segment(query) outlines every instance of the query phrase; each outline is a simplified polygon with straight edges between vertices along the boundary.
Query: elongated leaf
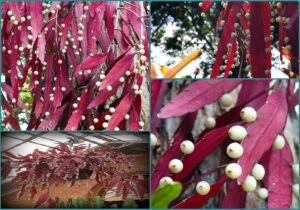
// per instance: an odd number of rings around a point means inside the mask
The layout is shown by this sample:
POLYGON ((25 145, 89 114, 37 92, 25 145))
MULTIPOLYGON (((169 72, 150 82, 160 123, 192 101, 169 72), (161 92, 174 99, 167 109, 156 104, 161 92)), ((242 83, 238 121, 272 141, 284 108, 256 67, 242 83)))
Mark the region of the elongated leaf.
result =
POLYGON ((251 44, 250 52, 251 68, 251 72, 253 77, 268 78, 270 77, 271 63, 271 52, 266 52, 264 48, 269 48, 271 44, 270 40, 265 43, 264 37, 269 37, 271 32, 270 29, 270 22, 271 14, 269 2, 251 2, 250 5, 251 10, 250 11, 250 23, 251 21, 250 28, 251 36, 250 40, 251 44))
POLYGON ((214 2, 203 2, 202 9, 203 12, 205 12, 212 6, 214 2))
POLYGON ((151 207, 154 208, 168 208, 169 204, 180 195, 182 190, 182 186, 181 183, 177 182, 175 182, 171 184, 165 183, 156 190, 153 195, 151 199, 151 207))
POLYGON ((64 106, 59 107, 53 114, 46 119, 38 126, 38 130, 55 130, 56 127, 63 114, 66 107, 66 105, 62 105, 64 106))
POLYGON ((121 101, 119 105, 117 107, 115 112, 111 117, 108 124, 107 130, 111 130, 118 126, 120 122, 124 120, 125 116, 129 111, 133 101, 133 97, 132 93, 128 93, 121 101))
POLYGON ((237 14, 240 10, 241 6, 242 6, 243 2, 228 2, 228 6, 226 7, 230 8, 230 11, 228 17, 225 22, 224 29, 222 33, 221 38, 218 45, 218 50, 217 55, 215 58, 216 60, 214 64, 213 69, 211 76, 211 78, 215 78, 219 75, 220 69, 221 63, 222 65, 223 56, 227 51, 227 43, 230 43, 231 35, 232 31, 233 33, 235 29, 234 26, 234 22, 236 21, 237 17, 236 13, 237 14))
POLYGON ((201 162, 202 161, 212 152, 227 138, 228 138, 228 131, 231 126, 232 125, 228 125, 228 126, 215 129, 209 132, 201 139, 197 140, 195 147, 194 152, 184 157, 182 161, 184 166, 184 170, 182 172, 173 175, 173 179, 177 181, 181 181, 187 177, 192 171, 196 169, 201 162))
POLYGON ((288 143, 285 139, 285 145, 283 149, 279 150, 270 150, 268 160, 265 166, 266 168, 266 173, 265 177, 263 181, 265 186, 269 191, 268 202, 268 208, 279 208, 281 209, 290 207, 292 200, 292 179, 293 181, 291 163, 292 165, 292 154, 288 143))
POLYGON ((227 193, 224 197, 221 204, 221 208, 235 208, 239 209, 241 208, 245 208, 246 200, 247 193, 243 190, 241 186, 237 185, 237 182, 234 180, 230 182, 229 187, 227 190, 227 193))
POLYGON ((78 66, 78 68, 74 71, 73 75, 74 75, 78 74, 80 70, 82 70, 93 69, 99 67, 105 60, 107 56, 107 53, 100 53, 102 54, 98 54, 91 57, 86 58, 82 63, 82 64, 78 66))
POLYGON ((250 172, 255 164, 262 156, 272 145, 277 135, 281 132, 285 125, 287 114, 287 106, 285 96, 280 88, 278 91, 273 93, 269 96, 267 101, 265 105, 261 107, 257 113, 257 117, 256 121, 249 125, 247 129, 248 134, 242 143, 243 148, 248 148, 245 149, 242 157, 238 160, 238 164, 240 164, 243 170, 241 175, 238 179, 238 184, 242 184, 247 176, 250 172))
POLYGON ((33 41, 35 41, 38 36, 41 32, 44 24, 43 19, 42 10, 43 12, 42 3, 40 2, 29 2, 28 5, 29 5, 29 9, 31 17, 31 23, 32 29, 33 41))
POLYGON ((195 119, 196 119, 197 113, 188 113, 183 119, 178 130, 174 136, 173 138, 170 146, 160 158, 152 173, 151 186, 151 190, 155 190, 159 183, 159 180, 163 177, 169 175, 170 172, 168 168, 168 164, 172 159, 177 158, 181 155, 181 153, 179 147, 180 147, 180 143, 186 138, 187 138, 193 127, 195 119))
POLYGON ((229 55, 226 67, 224 74, 224 77, 228 77, 230 71, 232 67, 232 63, 233 65, 234 63, 235 54, 237 50, 237 40, 236 38, 233 42, 229 55))
POLYGON ((80 100, 78 104, 78 108, 75 110, 73 112, 70 118, 66 127, 65 126, 65 130, 77 130, 79 124, 81 120, 81 116, 84 114, 86 107, 87 100, 88 94, 88 90, 84 90, 80 98, 80 100))
POLYGON ((158 115, 161 118, 167 118, 171 117, 180 116, 187 113, 196 111, 201 108, 205 105, 209 104, 215 101, 219 98, 225 93, 231 91, 239 85, 240 81, 231 81, 211 80, 204 82, 199 80, 191 84, 186 88, 178 95, 172 99, 170 103, 163 107, 158 115))
POLYGON ((117 62, 111 67, 107 75, 106 74, 106 78, 102 83, 100 89, 102 90, 107 88, 108 85, 112 85, 114 83, 119 80, 119 78, 125 74, 125 73, 129 68, 132 65, 134 56, 135 55, 130 52, 127 53, 129 54, 126 54, 117 62))
POLYGON ((49 198, 49 191, 47 191, 39 197, 34 206, 34 208, 36 208, 40 206, 46 202, 49 198))
POLYGON ((227 177, 223 175, 216 183, 211 186, 210 192, 206 195, 203 196, 198 194, 195 194, 189 197, 180 203, 176 205, 173 207, 171 208, 200 208, 204 206, 207 202, 208 200, 214 196, 219 192, 221 188, 224 184, 227 179, 227 177))

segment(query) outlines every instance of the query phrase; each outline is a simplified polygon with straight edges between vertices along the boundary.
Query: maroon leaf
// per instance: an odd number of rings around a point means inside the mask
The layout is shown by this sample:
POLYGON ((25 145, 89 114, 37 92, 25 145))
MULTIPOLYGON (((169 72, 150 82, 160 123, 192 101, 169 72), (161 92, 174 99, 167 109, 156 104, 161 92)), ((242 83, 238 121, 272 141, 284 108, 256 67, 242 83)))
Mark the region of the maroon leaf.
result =
POLYGON ((80 98, 80 100, 78 104, 78 108, 75 110, 73 112, 70 118, 66 127, 65 126, 65 130, 77 130, 79 124, 81 120, 81 116, 84 114, 86 107, 86 103, 88 95, 88 89, 87 89, 85 90, 84 90, 80 98))
POLYGON ((34 206, 34 208, 35 208, 39 207, 43 204, 49 199, 50 195, 49 196, 49 191, 47 191, 39 197, 34 206))
POLYGON ((66 107, 66 105, 62 105, 64 106, 59 107, 53 114, 46 119, 38 126, 38 130, 55 130, 56 127, 63 114, 66 107))
POLYGON ((271 15, 270 6, 269 2, 250 2, 250 22, 251 22, 250 26, 251 38, 250 36, 251 48, 250 47, 251 72, 253 77, 259 77, 261 78, 270 77, 271 63, 271 51, 267 52, 265 50, 266 48, 270 48, 271 40, 265 42, 265 37, 270 37, 270 21, 271 15), (258 30, 259 27, 262 30, 258 30))
POLYGON ((109 70, 108 74, 107 74, 105 79, 102 83, 100 89, 101 90, 102 90, 106 89, 108 85, 112 85, 114 83, 119 80, 119 78, 125 74, 125 73, 133 63, 134 54, 132 54, 129 50, 128 54, 126 54, 119 59, 109 70))
POLYGON ((287 114, 287 106, 286 102, 285 97, 281 88, 278 91, 274 92, 269 96, 267 101, 265 105, 261 107, 257 113, 257 117, 256 121, 249 125, 247 129, 248 134, 242 143, 243 148, 247 148, 244 152, 242 157, 238 160, 238 164, 240 164, 243 170, 241 175, 238 179, 238 184, 242 184, 247 176, 250 172, 255 164, 262 156, 272 145, 277 135, 281 132, 285 125, 287 114))
POLYGON ((116 11, 116 7, 118 3, 116 2, 107 2, 105 5, 105 14, 104 18, 106 25, 108 33, 111 42, 113 40, 114 36, 114 28, 115 26, 114 22, 114 18, 113 18, 116 11))
POLYGON ((281 209, 290 207, 292 200, 292 179, 293 181, 291 165, 293 161, 291 151, 289 145, 287 141, 285 141, 285 145, 283 149, 279 150, 270 150, 269 157, 267 165, 265 165, 266 169, 266 174, 264 179, 264 183, 269 192, 268 199, 268 208, 279 208, 281 209))
POLYGON ((231 91, 239 85, 240 81, 232 81, 210 80, 205 82, 201 81, 197 81, 192 83, 179 94, 171 100, 171 102, 161 109, 160 113, 158 114, 160 118, 167 118, 171 117, 180 116, 187 113, 196 111, 201 108, 205 105, 209 104, 215 101, 223 95, 223 94, 231 91))
POLYGON ((129 93, 125 96, 124 96, 120 103, 117 107, 115 112, 111 117, 108 124, 107 130, 112 130, 117 126, 118 126, 120 122, 124 120, 125 116, 129 111, 132 104, 133 98, 133 97, 132 93, 129 93))
POLYGON ((86 58, 82 63, 82 64, 78 66, 78 68, 73 72, 73 76, 74 75, 78 74, 80 70, 84 70, 97 68, 100 65, 104 62, 107 56, 107 53, 100 53, 102 54, 98 54, 91 57, 86 58))
POLYGON ((203 196, 198 194, 195 194, 189 197, 180 203, 172 207, 173 208, 200 208, 204 206, 207 202, 207 201, 218 193, 224 184, 227 179, 227 178, 224 174, 216 183, 211 186, 210 192, 206 195, 203 196))
POLYGON ((227 43, 230 43, 231 35, 232 31, 233 33, 235 29, 234 26, 234 22, 236 21, 237 17, 236 13, 237 14, 240 10, 241 6, 242 6, 243 2, 228 2, 228 6, 227 6, 230 11, 227 19, 225 22, 224 29, 222 33, 220 41, 218 45, 218 48, 217 55, 215 58, 216 60, 214 64, 213 69, 211 76, 211 78, 215 78, 219 75, 220 69, 221 63, 222 65, 223 56, 227 51, 227 43))
POLYGON ((156 189, 159 183, 159 181, 162 177, 167 176, 170 172, 168 168, 168 163, 173 159, 180 156, 181 153, 179 147, 181 142, 186 139, 193 128, 193 127, 195 119, 196 119, 197 113, 190 113, 185 116, 184 117, 177 132, 176 133, 173 138, 171 144, 165 152, 160 158, 152 173, 151 186, 151 187, 153 193, 156 189))
MULTIPOLYGON (((185 179, 190 173, 196 169, 201 162, 202 161, 207 157, 207 155, 214 151, 227 137, 228 139, 228 131, 231 126, 232 125, 227 125, 227 126, 212 130, 206 134, 203 138, 196 141, 195 148, 194 152, 189 155, 184 157, 182 161, 184 166, 184 170, 181 172, 177 174, 173 174, 173 179, 176 181, 181 181, 185 179)), ((241 123, 236 123, 239 124, 241 123)))
POLYGON ((232 68, 232 64, 234 64, 235 52, 236 54, 237 48, 237 40, 236 38, 233 42, 230 52, 227 63, 226 68, 224 73, 224 77, 228 77, 229 73, 232 68))
POLYGON ((31 16, 31 23, 32 29, 33 41, 35 41, 38 36, 41 32, 44 24, 42 12, 43 11, 42 4, 41 2, 28 2, 30 14, 31 16))
POLYGON ((227 190, 227 193, 224 197, 221 204, 221 208, 234 208, 238 209, 245 208, 246 200, 247 193, 243 190, 241 186, 237 185, 237 183, 235 180, 230 182, 229 187, 227 190))

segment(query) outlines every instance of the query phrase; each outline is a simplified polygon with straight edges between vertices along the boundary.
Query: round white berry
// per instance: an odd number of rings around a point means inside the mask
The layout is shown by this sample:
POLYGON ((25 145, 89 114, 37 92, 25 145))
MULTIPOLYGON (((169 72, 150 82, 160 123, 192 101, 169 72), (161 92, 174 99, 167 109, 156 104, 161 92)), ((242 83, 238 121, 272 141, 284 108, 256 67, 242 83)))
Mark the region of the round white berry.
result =
POLYGON ((264 200, 265 199, 268 197, 268 190, 265 188, 261 188, 256 191, 257 195, 259 198, 264 200))
POLYGON ((279 135, 278 134, 274 142, 273 143, 272 147, 275 149, 279 150, 283 148, 285 145, 285 140, 283 136, 279 135))
POLYGON ((82 122, 83 121, 86 119, 84 115, 82 115, 81 118, 82 122))
POLYGON ((93 121, 94 123, 98 123, 99 121, 99 119, 98 118, 94 118, 93 121))
POLYGON ((122 83, 126 80, 125 79, 124 77, 120 77, 119 81, 122 83))
POLYGON ((256 110, 254 108, 250 107, 246 107, 242 109, 240 113, 240 116, 242 120, 248 123, 254 122, 256 120, 257 116, 256 110))
POLYGON ((299 196, 299 184, 294 184, 292 187, 293 194, 298 198, 299 196))
POLYGON ((102 124, 103 128, 107 128, 108 127, 108 123, 106 122, 105 122, 102 124))
POLYGON ((173 179, 170 177, 164 177, 160 179, 159 184, 161 185, 165 183, 169 184, 173 184, 173 179))
POLYGON ((156 135, 152 133, 150 135, 150 140, 151 146, 152 148, 156 146, 158 141, 156 135))
POLYGON ((62 64, 63 61, 59 59, 58 62, 58 64, 62 64))
POLYGON ((90 125, 89 128, 90 130, 94 130, 96 128, 92 125, 90 125))
POLYGON ((14 98, 10 101, 14 104, 16 103, 16 99, 14 98))
POLYGON ((78 104, 77 103, 73 103, 73 105, 72 105, 75 110, 78 106, 78 104))
POLYGON ((292 167, 292 169, 294 177, 299 178, 299 164, 293 164, 292 167))
POLYGON ((210 191, 210 184, 208 182, 204 181, 201 181, 197 183, 196 188, 197 193, 201 195, 207 195, 210 191))
POLYGON ((64 92, 66 91, 66 87, 61 87, 61 91, 64 92))
POLYGON ((245 180, 243 184, 242 185, 243 190, 247 192, 251 192, 255 191, 255 190, 257 186, 257 182, 255 178, 253 176, 249 175, 248 175, 245 180))
POLYGON ((39 85, 39 81, 35 80, 37 81, 34 81, 34 83, 35 85, 39 85))
POLYGON ((207 129, 211 129, 215 127, 216 123, 216 122, 215 118, 211 117, 206 117, 204 121, 204 125, 207 129))
POLYGON ((180 150, 183 152, 181 153, 187 154, 191 154, 194 150, 194 143, 188 140, 183 141, 180 145, 180 150))
POLYGON ((181 160, 177 159, 174 159, 170 161, 168 166, 170 171, 173 173, 180 173, 183 169, 183 164, 181 160))
POLYGON ((111 91, 112 90, 112 86, 110 85, 108 85, 107 88, 108 91, 111 91))
POLYGON ((97 81, 96 84, 97 87, 100 87, 101 86, 101 82, 99 81, 97 81))
POLYGON ((247 132, 245 128, 244 127, 239 125, 234 125, 236 126, 233 126, 229 129, 228 134, 230 138, 231 139, 236 141, 240 141, 246 137, 247 136, 247 132))
POLYGON ((236 163, 231 163, 227 165, 225 169, 225 172, 228 177, 232 179, 238 179, 236 178, 240 177, 241 173, 242 173, 242 169, 240 165, 236 163))
POLYGON ((45 116, 47 117, 51 114, 49 112, 45 112, 45 116))
POLYGON ((113 113, 115 112, 115 108, 114 107, 110 107, 109 110, 112 114, 113 113))
POLYGON ((111 119, 111 116, 109 115, 105 115, 105 120, 107 120, 107 121, 111 119))
POLYGON ((231 106, 233 102, 233 99, 231 95, 229 94, 224 94, 220 99, 220 104, 221 102, 222 106, 227 107, 231 106))
POLYGON ((125 117, 126 120, 130 119, 130 115, 128 114, 126 114, 125 117))
POLYGON ((146 124, 142 121, 139 121, 139 125, 140 127, 144 127, 145 125, 146 124))
POLYGON ((262 180, 265 174, 265 170, 263 166, 260 164, 256 163, 253 168, 251 172, 251 175, 257 180, 262 180))
POLYGON ((241 157, 243 153, 243 149, 242 145, 241 145, 238 143, 235 142, 230 144, 227 147, 226 151, 227 155, 231 158, 239 158, 241 157))

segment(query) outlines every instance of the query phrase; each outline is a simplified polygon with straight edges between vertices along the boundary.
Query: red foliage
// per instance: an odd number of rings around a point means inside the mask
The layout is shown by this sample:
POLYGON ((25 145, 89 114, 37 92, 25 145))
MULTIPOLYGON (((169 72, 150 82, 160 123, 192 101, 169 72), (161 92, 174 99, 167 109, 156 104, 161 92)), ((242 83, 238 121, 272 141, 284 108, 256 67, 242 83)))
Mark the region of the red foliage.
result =
MULTIPOLYGON (((2 85, 3 97, 3 109, 5 113, 3 120, 3 129, 20 129, 18 122, 20 113, 27 114, 27 129, 45 130, 64 129, 68 130, 107 129, 102 124, 92 127, 94 118, 99 118, 110 113, 105 112, 110 107, 115 107, 121 104, 128 103, 127 113, 131 115, 138 123, 142 119, 141 110, 140 95, 148 87, 143 84, 147 69, 149 52, 148 45, 148 19, 147 2, 53 2, 49 3, 35 2, 3 2, 2 7, 2 17, 3 21, 2 34, 2 70, 5 81, 2 85), (31 99, 24 104, 20 96, 23 91, 30 91, 31 99), (123 98, 127 94, 132 95, 129 102, 123 98), (138 83, 138 88, 132 88, 138 83)), ((123 116, 118 114, 119 110, 114 114, 119 118, 108 129, 113 130, 119 126, 123 129, 141 130, 141 126, 128 126, 123 116)))
POLYGON ((70 147, 65 144, 60 143, 58 146, 51 148, 46 152, 36 150, 31 154, 23 156, 18 155, 17 157, 8 152, 3 152, 2 157, 4 162, 2 162, 2 171, 6 171, 2 176, 2 180, 9 173, 12 168, 16 169, 17 173, 16 177, 12 181, 12 183, 16 183, 22 186, 18 195, 22 196, 26 189, 30 191, 31 199, 33 199, 38 189, 43 191, 46 187, 46 192, 39 197, 36 206, 39 206, 50 199, 48 191, 50 186, 67 183, 71 186, 74 184, 75 180, 82 179, 90 179, 93 173, 97 182, 101 182, 102 194, 99 196, 104 196, 107 192, 117 186, 117 194, 122 195, 125 200, 129 192, 133 193, 141 199, 144 199, 148 191, 147 183, 131 173, 124 170, 120 170, 120 166, 125 164, 130 166, 135 159, 141 157, 138 155, 130 155, 116 152, 105 147, 92 148, 90 147, 78 146, 70 147))

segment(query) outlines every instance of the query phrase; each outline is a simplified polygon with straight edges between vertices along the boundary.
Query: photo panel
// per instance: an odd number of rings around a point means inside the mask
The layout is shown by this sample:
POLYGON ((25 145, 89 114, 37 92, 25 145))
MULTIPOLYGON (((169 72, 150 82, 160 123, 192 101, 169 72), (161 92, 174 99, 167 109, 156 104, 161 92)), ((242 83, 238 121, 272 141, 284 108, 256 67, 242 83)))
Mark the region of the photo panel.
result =
POLYGON ((151 128, 152 164, 151 187, 151 208, 239 208, 298 208, 299 180, 298 148, 299 144, 299 116, 298 93, 299 83, 294 80, 152 80, 151 84, 152 90, 152 120, 151 128))
POLYGON ((298 1, 278 1, 274 2, 262 1, 237 2, 231 1, 226 2, 218 1, 152 1, 151 6, 151 74, 152 78, 265 78, 297 78, 299 73, 298 59, 299 33, 299 6, 298 1))
POLYGON ((149 208, 149 132, 73 132, 68 131, 62 132, 30 131, 28 132, 2 132, 1 137, 1 157, 2 161, 1 198, 2 208, 149 208))
POLYGON ((147 81, 147 75, 149 64, 149 42, 148 38, 149 24, 149 14, 148 3, 144 1, 125 2, 119 1, 98 1, 86 2, 56 1, 42 2, 29 1, 9 2, 1 2, 2 8, 2 96, 2 130, 9 130, 148 130, 149 120, 148 113, 149 89, 147 81))

